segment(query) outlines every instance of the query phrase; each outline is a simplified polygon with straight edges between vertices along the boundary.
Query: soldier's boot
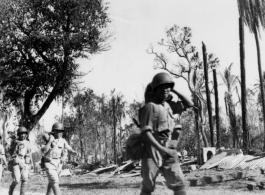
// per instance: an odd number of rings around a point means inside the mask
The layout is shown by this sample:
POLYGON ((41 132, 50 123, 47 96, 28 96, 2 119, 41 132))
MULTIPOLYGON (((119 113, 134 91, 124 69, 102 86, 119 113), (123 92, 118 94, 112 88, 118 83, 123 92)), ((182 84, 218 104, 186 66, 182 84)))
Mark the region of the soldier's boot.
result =
POLYGON ((9 195, 13 195, 14 190, 17 184, 17 182, 13 181, 9 188, 9 195))
POLYGON ((61 195, 59 185, 59 183, 54 183, 52 186, 52 187, 54 194, 55 195, 61 195))
POLYGON ((25 195, 26 189, 27 184, 26 181, 22 181, 21 184, 20 195, 25 195))
POLYGON ((49 182, 48 185, 46 195, 52 195, 52 190, 53 192, 52 186, 49 182))

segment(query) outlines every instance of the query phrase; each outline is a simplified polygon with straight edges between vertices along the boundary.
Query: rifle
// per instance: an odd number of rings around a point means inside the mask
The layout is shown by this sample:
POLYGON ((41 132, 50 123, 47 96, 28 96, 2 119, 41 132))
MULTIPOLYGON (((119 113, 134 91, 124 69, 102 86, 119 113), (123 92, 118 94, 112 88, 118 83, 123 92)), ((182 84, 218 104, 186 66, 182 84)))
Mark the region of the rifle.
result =
POLYGON ((133 121, 135 125, 139 128, 140 128, 140 126, 138 122, 134 117, 133 120, 133 121))

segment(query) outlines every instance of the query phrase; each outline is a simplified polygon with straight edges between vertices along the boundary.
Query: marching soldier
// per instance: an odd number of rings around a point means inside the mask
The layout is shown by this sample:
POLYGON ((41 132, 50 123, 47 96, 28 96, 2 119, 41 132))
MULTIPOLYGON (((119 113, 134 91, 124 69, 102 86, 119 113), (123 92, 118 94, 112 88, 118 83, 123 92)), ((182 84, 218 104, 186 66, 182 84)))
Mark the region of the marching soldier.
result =
POLYGON ((66 149, 70 152, 74 154, 78 153, 74 150, 72 148, 67 142, 64 138, 62 138, 64 130, 64 127, 62 123, 54 123, 52 127, 52 133, 50 133, 48 142, 46 144, 42 149, 42 151, 44 155, 44 164, 48 179, 49 183, 48 184, 47 191, 46 195, 51 195, 53 190, 55 195, 60 195, 59 180, 59 175, 58 175, 60 170, 61 158, 63 154, 63 150, 66 149))
POLYGON ((174 83, 170 75, 166 73, 159 73, 153 77, 151 85, 152 95, 145 93, 146 105, 140 109, 139 117, 140 123, 140 128, 144 139, 145 151, 142 160, 142 174, 143 180, 141 186, 141 195, 151 195, 155 188, 155 182, 159 169, 162 173, 166 180, 167 187, 173 191, 175 195, 186 195, 183 172, 180 167, 179 160, 176 149, 176 142, 171 141, 175 125, 173 114, 180 113, 186 109, 182 108, 194 106, 191 100, 175 90, 173 91, 174 83), (170 101, 170 94, 171 90, 176 93, 182 101, 182 102, 171 104, 170 101))
POLYGON ((19 127, 17 131, 18 139, 14 140, 12 144, 10 150, 10 152, 12 159, 11 163, 12 167, 12 175, 13 181, 9 189, 9 195, 13 195, 13 192, 17 184, 21 181, 21 184, 20 195, 24 195, 25 194, 29 171, 30 164, 32 163, 31 156, 31 151, 30 142, 27 140, 28 136, 28 132, 26 128, 24 127, 19 127))

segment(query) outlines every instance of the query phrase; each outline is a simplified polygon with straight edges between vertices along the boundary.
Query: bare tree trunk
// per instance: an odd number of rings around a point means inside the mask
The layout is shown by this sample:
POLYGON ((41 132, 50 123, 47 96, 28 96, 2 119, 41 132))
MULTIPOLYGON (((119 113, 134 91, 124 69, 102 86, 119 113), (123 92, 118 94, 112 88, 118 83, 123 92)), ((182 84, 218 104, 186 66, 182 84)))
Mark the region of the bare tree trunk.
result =
POLYGON ((204 120, 202 116, 202 111, 200 110, 199 109, 200 121, 199 121, 202 137, 204 144, 205 147, 208 147, 209 146, 207 138, 205 132, 205 127, 204 129, 205 124, 204 126, 205 122, 205 118, 204 120))
POLYGON ((114 164, 117 164, 117 160, 116 145, 116 119, 115 104, 115 100, 114 96, 112 100, 113 106, 113 127, 114 131, 113 142, 114 158, 114 164))
POLYGON ((218 86, 216 73, 216 69, 213 69, 213 78, 214 84, 215 100, 215 107, 216 123, 216 131, 217 139, 217 143, 216 147, 219 148, 221 147, 220 129, 219 118, 219 105, 218 90, 218 86))
POLYGON ((245 57, 244 38, 244 29, 243 20, 240 16, 239 21, 239 25, 240 43, 240 58, 241 76, 241 88, 242 114, 242 119, 243 137, 243 150, 244 154, 248 154, 248 135, 247 116, 246 97, 246 84, 245 65, 245 57))
POLYGON ((80 143, 81 157, 82 161, 84 158, 84 151, 83 142, 81 138, 80 139, 80 143))
POLYGON ((263 151, 265 151, 265 108, 264 91, 264 86, 262 72, 261 61, 260 52, 260 48, 258 34, 256 28, 254 28, 254 32, 256 44, 257 50, 258 67, 260 83, 261 102, 262 106, 263 119, 264 131, 264 140, 263 151))
POLYGON ((207 58, 206 47, 203 42, 202 44, 203 60, 204 66, 204 70, 205 84, 206 90, 207 104, 209 120, 210 133, 211 137, 211 146, 214 147, 214 134, 213 130, 212 115, 212 110, 211 103, 210 92, 208 84, 209 81, 208 76, 208 67, 207 58))
POLYGON ((194 109, 195 117, 195 123, 196 129, 195 129, 197 140, 197 161, 199 165, 202 164, 201 155, 201 148, 200 137, 200 133, 199 118, 199 114, 198 109, 194 109))
POLYGON ((108 164, 108 160, 107 149, 108 148, 107 143, 107 130, 105 126, 104 125, 105 133, 105 160, 106 164, 108 164))

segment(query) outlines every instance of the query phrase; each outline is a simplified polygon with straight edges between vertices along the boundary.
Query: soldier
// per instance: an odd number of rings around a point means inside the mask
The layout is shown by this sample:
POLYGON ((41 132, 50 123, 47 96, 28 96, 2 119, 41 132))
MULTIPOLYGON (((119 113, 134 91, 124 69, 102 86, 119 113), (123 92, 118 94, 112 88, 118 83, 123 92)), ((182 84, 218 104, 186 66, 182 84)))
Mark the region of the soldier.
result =
POLYGON ((174 84, 173 80, 169 74, 165 73, 158 73, 153 79, 151 84, 153 96, 146 98, 147 104, 141 109, 139 114, 140 128, 144 139, 145 151, 142 160, 142 174, 143 180, 141 186, 141 195, 150 195, 154 191, 156 178, 159 170, 162 172, 166 180, 167 187, 173 191, 175 195, 186 195, 184 183, 184 177, 182 172, 180 166, 175 143, 171 141, 172 134, 175 126, 173 115, 173 113, 181 113, 185 108, 194 106, 191 100, 175 90, 174 90, 182 101, 171 106, 168 102, 170 97, 170 92, 173 90, 174 84))
POLYGON ((62 138, 64 130, 64 127, 62 123, 54 123, 52 127, 52 133, 50 133, 48 142, 46 144, 42 149, 43 155, 44 153, 44 164, 48 179, 49 183, 48 184, 47 191, 46 195, 51 195, 53 190, 55 195, 60 195, 59 180, 59 172, 63 150, 66 149, 70 152, 74 154, 78 153, 74 150, 72 148, 67 142, 64 138, 62 138))
MULTIPOLYGON (((0 180, 1 181, 3 173, 3 165, 7 166, 5 165, 7 165, 5 154, 5 151, 3 146, 4 145, 0 144, 0 180)), ((1 143, 2 138, 0 135, 0 143, 1 143)))
POLYGON ((12 175, 13 181, 9 189, 9 195, 13 195, 13 192, 17 184, 21 181, 21 184, 20 195, 24 195, 25 193, 26 188, 26 184, 28 180, 29 169, 29 165, 32 163, 31 156, 31 151, 30 142, 27 140, 28 136, 28 132, 26 128, 24 127, 19 127, 17 131, 18 139, 14 140, 11 146, 10 150, 10 154, 12 158, 11 162, 12 168, 12 175))

